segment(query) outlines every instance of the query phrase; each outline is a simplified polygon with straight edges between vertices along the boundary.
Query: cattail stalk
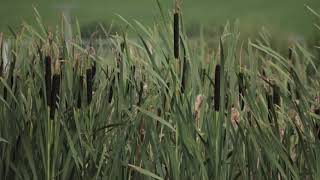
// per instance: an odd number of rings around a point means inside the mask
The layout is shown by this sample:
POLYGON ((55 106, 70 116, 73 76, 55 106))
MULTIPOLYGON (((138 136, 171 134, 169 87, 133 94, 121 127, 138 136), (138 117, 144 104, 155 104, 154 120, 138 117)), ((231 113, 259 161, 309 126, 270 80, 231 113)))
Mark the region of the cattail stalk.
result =
POLYGON ((215 70, 215 76, 214 93, 214 109, 217 113, 220 109, 220 84, 221 76, 220 78, 221 74, 221 66, 218 64, 217 63, 215 70))
POLYGON ((54 119, 55 111, 58 107, 59 100, 60 84, 61 77, 60 70, 60 62, 58 59, 55 64, 54 73, 52 81, 51 99, 50 112, 50 118, 53 119, 54 119))

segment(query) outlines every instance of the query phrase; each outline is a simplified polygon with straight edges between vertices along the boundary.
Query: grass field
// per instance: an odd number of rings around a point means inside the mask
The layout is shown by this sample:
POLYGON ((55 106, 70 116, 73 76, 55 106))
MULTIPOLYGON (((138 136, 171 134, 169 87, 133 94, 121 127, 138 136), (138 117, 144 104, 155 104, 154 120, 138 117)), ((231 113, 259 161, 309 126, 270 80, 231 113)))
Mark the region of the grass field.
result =
MULTIPOLYGON (((197 1, 191 0, 184 0, 182 6, 184 10, 184 17, 187 25, 193 24, 197 25, 202 24, 209 27, 215 25, 219 25, 223 24, 228 20, 240 19, 242 32, 250 32, 265 26, 269 29, 275 32, 282 32, 288 34, 309 34, 313 32, 312 28, 312 24, 315 19, 310 16, 310 13, 305 9, 304 4, 310 5, 316 10, 320 8, 320 1, 316 0, 244 0, 240 1, 236 0, 201 0, 197 1)), ((129 0, 95 0, 89 1, 83 0, 75 1, 47 1, 33 0, 29 1, 15 0, 2 0, 0 8, 0 30, 5 30, 8 25, 12 26, 20 24, 23 19, 30 23, 34 22, 32 5, 38 8, 46 23, 53 25, 59 22, 59 12, 69 9, 70 14, 79 18, 80 22, 84 25, 93 22, 103 22, 110 23, 113 19, 117 19, 115 13, 119 14, 129 19, 133 18, 149 24, 153 21, 157 11, 156 4, 154 0, 139 0, 135 1, 129 0)), ((171 9, 172 3, 170 0, 162 1, 163 6, 168 10, 171 9)))

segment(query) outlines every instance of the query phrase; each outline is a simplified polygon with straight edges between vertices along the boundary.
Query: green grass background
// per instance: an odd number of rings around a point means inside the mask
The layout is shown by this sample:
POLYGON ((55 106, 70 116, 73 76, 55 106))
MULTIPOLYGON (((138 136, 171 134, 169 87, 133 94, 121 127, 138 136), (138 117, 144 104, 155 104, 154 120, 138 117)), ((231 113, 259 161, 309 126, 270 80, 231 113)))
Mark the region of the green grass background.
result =
MULTIPOLYGON (((320 10, 320 0, 182 0, 182 8, 186 24, 203 24, 208 27, 215 25, 222 25, 229 20, 231 21, 237 18, 240 20, 241 28, 247 32, 258 29, 264 26, 273 31, 277 32, 299 34, 303 35, 312 33, 313 29, 312 23, 315 23, 315 17, 304 7, 305 3, 316 10, 320 10)), ((16 27, 24 20, 30 23, 35 22, 34 18, 33 5, 37 8, 48 26, 52 26, 58 22, 63 7, 71 7, 70 15, 78 17, 79 21, 83 25, 93 22, 103 22, 108 23, 117 18, 114 14, 119 14, 128 19, 135 19, 147 24, 153 22, 156 15, 157 9, 155 0, 0 0, 0 30, 5 31, 8 25, 16 27)), ((165 10, 172 10, 173 0, 160 0, 165 10)))

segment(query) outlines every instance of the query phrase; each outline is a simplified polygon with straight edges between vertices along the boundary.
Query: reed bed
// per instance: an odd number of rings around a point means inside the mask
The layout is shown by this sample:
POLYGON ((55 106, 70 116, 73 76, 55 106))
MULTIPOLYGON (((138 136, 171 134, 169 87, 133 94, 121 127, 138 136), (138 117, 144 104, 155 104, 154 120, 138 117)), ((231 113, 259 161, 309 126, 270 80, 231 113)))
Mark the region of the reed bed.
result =
POLYGON ((213 38, 215 43, 210 45, 212 52, 203 51, 210 46, 202 38, 198 41, 190 41, 183 31, 180 10, 169 16, 162 11, 161 5, 158 1, 161 16, 155 28, 147 28, 138 22, 132 22, 120 17, 125 25, 137 34, 138 40, 130 40, 124 32, 122 36, 106 34, 103 40, 110 42, 108 47, 82 41, 80 28, 71 29, 72 37, 66 37, 65 28, 74 26, 58 27, 52 34, 45 26, 37 12, 36 18, 40 26, 36 28, 26 24, 12 36, 0 34, 0 71, 0 179, 162 179, 317 179, 320 175, 319 100, 319 84, 318 60, 314 54, 315 49, 309 48, 302 42, 296 42, 290 45, 289 55, 273 47, 267 35, 263 31, 258 39, 239 42, 238 23, 227 24, 219 36, 213 38), (3 47, 4 42, 11 42, 7 50, 3 47), (177 70, 177 59, 182 62, 177 70))

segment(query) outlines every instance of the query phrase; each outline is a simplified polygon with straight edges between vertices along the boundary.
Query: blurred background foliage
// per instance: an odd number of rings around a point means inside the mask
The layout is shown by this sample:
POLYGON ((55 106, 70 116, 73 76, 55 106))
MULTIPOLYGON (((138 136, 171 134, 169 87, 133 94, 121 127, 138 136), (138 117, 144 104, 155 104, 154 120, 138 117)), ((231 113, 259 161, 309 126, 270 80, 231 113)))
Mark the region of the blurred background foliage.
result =
MULTIPOLYGON (((226 22, 239 19, 241 32, 247 36, 265 27, 273 34, 289 37, 308 37, 313 36, 314 32, 313 24, 316 20, 307 9, 305 5, 312 7, 316 11, 320 9, 320 0, 222 0, 182 0, 183 15, 187 29, 188 35, 197 35, 199 31, 200 25, 204 25, 205 32, 209 35, 226 22)), ((158 11, 155 0, 58 0, 1 0, 0 11, 0 31, 8 31, 7 25, 18 28, 21 22, 35 23, 33 6, 38 9, 45 23, 49 27, 54 28, 60 21, 62 12, 68 16, 73 20, 77 17, 82 27, 83 32, 91 33, 99 22, 108 25, 120 20, 115 14, 119 14, 127 19, 134 19, 149 25, 154 21, 158 11)), ((172 10, 172 0, 162 0, 161 3, 165 10, 172 10)))

